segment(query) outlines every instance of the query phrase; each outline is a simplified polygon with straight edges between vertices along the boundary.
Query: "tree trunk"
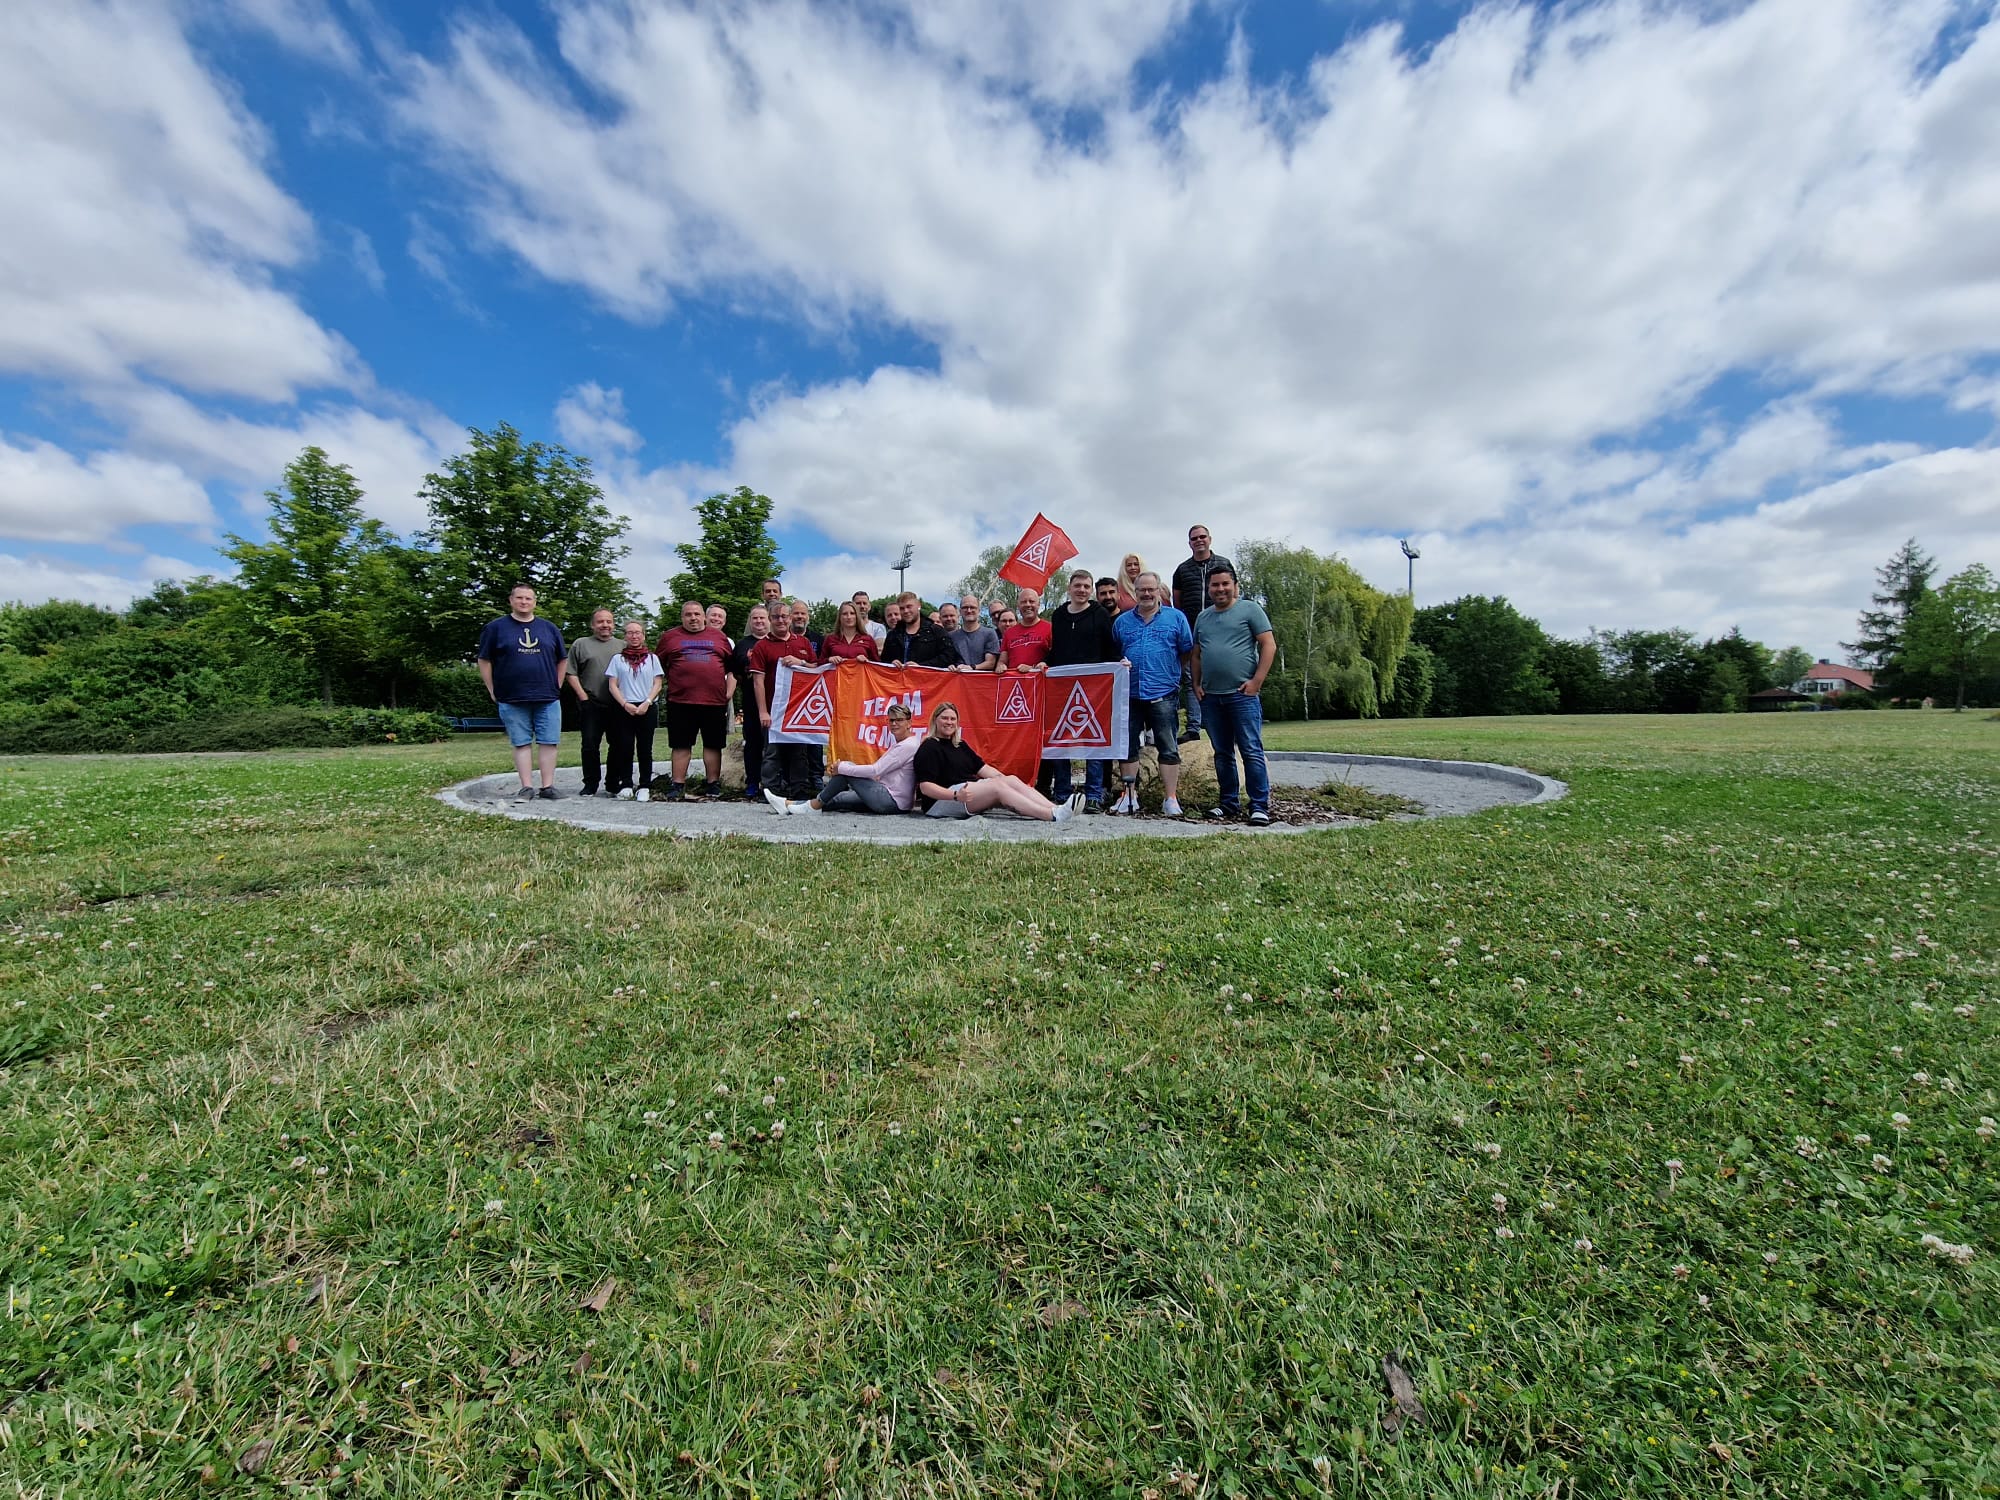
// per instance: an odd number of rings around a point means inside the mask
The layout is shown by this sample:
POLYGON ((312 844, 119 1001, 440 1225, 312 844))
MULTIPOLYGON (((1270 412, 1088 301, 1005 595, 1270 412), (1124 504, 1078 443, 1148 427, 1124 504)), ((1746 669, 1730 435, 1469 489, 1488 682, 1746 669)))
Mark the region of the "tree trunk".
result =
POLYGON ((331 709, 334 705, 331 670, 329 664, 322 663, 320 670, 322 701, 324 707, 331 709))

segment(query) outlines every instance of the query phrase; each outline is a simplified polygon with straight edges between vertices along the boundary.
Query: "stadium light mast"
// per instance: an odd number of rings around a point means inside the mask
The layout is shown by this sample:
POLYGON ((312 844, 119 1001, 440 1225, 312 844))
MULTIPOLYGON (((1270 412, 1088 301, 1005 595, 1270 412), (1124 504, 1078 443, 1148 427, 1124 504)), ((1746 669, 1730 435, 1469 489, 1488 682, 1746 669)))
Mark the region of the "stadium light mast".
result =
POLYGON ((906 591, 906 574, 913 561, 914 555, 914 542, 906 542, 895 566, 899 574, 899 593, 906 591))
POLYGON ((1421 551, 1406 538, 1399 542, 1400 548, 1407 561, 1408 570, 1407 591, 1414 607, 1414 563, 1421 555, 1421 551))

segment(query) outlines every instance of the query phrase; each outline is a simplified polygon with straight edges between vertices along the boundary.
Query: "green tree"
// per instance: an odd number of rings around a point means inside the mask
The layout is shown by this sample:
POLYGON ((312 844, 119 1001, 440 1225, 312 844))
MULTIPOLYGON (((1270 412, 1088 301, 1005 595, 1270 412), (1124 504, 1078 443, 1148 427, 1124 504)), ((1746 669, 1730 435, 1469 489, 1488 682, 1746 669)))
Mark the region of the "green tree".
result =
POLYGON ((1936 564, 1911 537, 1876 573, 1877 587, 1870 600, 1874 608, 1860 612, 1856 641, 1843 643, 1854 664, 1873 670, 1877 693, 1887 693, 1917 685, 1908 681, 1902 657, 1904 637, 1912 612, 1927 593, 1936 564))
POLYGON ((1417 610, 1411 636, 1430 650, 1437 659, 1435 712, 1445 716, 1535 713, 1551 712, 1557 705, 1556 691, 1540 667, 1547 639, 1538 622, 1520 613, 1505 597, 1464 596, 1449 603, 1417 610))
POLYGON ((1778 680, 1772 652, 1761 643, 1745 636, 1739 627, 1733 627, 1728 634, 1706 642, 1701 649, 1703 655, 1713 663, 1731 661, 1737 666, 1744 684, 1744 694, 1765 690, 1778 680))
POLYGON ((204 574, 186 580, 160 579, 148 594, 135 599, 125 614, 129 624, 140 628, 172 628, 192 626, 212 621, 218 613, 232 609, 238 590, 237 583, 204 574))
POLYGON ((54 600, 32 605, 13 603, 0 605, 0 645, 26 656, 42 656, 61 645, 86 640, 117 630, 122 620, 118 612, 100 606, 72 600, 54 600))
POLYGON ((684 568, 669 581, 670 598, 662 601, 661 622, 677 622, 680 602, 690 599, 726 607, 732 627, 742 630, 751 607, 760 602, 763 580, 783 577, 775 542, 768 529, 774 502, 744 485, 730 493, 714 493, 693 507, 700 521, 699 539, 675 548, 684 568))
POLYGON ((331 462, 323 450, 313 445, 286 467, 284 489, 269 491, 271 541, 259 543, 231 534, 221 552, 238 566, 238 592, 233 602, 255 635, 279 646, 307 665, 325 707, 334 705, 336 678, 394 665, 397 655, 392 625, 401 577, 393 559, 394 538, 378 521, 363 515, 362 491, 346 466, 331 462))
POLYGON ((429 525, 404 557, 421 610, 409 629, 429 661, 459 660, 470 654, 486 621, 506 610, 509 590, 523 580, 538 590, 538 612, 569 634, 580 633, 595 608, 632 609, 629 586, 615 569, 630 550, 620 542, 627 524, 606 507, 587 460, 558 445, 525 442, 513 427, 503 423, 490 433, 470 428, 468 450, 450 459, 442 472, 428 475, 420 493, 429 505, 429 525))
POLYGON ((1593 642, 1550 639, 1544 645, 1540 668, 1556 694, 1556 712, 1564 714, 1602 712, 1609 706, 1611 688, 1606 676, 1603 657, 1593 642))
POLYGON ((1950 681, 1955 691, 1954 711, 1965 708, 1968 682, 2000 666, 2000 587, 1984 565, 1975 565, 1949 578, 1940 588, 1918 600, 1909 617, 1903 651, 1910 671, 1950 681))
POLYGON ((1701 671, 1693 635, 1685 630, 1598 632, 1592 638, 1604 660, 1608 690, 1607 707, 1624 713, 1691 712, 1698 706, 1701 671))
POLYGON ((1412 639, 1407 646, 1399 664, 1394 691, 1383 703, 1383 712, 1386 717, 1407 718, 1420 718, 1425 716, 1431 705, 1436 682, 1437 660, 1427 647, 1412 639))
POLYGON ((1344 713, 1373 718, 1395 687, 1397 670, 1408 643, 1412 617, 1409 599, 1376 590, 1343 560, 1265 540, 1240 544, 1235 560, 1242 592, 1262 604, 1271 620, 1278 651, 1267 690, 1274 718, 1344 713))
POLYGON ((1807 672, 1816 663, 1813 655, 1801 646, 1794 645, 1783 648, 1773 659, 1772 675, 1774 684, 1792 688, 1804 678, 1807 672))

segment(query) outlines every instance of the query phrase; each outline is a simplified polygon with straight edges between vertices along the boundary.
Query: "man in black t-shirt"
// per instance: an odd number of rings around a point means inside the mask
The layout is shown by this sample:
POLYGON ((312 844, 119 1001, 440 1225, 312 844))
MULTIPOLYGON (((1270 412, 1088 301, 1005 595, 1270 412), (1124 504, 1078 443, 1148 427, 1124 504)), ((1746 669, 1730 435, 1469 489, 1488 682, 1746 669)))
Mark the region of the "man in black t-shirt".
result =
MULTIPOLYGON (((1210 574, 1218 570, 1235 571, 1229 560, 1213 552, 1211 535, 1207 526, 1196 524, 1187 532, 1191 555, 1176 568, 1172 576, 1172 602, 1186 617, 1192 631, 1209 602, 1208 581, 1210 574)), ((1182 695, 1187 725, 1178 738, 1184 744, 1198 740, 1202 724, 1201 703, 1194 693, 1192 679, 1184 673, 1182 695)))
POLYGON ((482 632, 477 651, 477 667, 509 738, 520 784, 517 800, 557 800, 554 779, 561 728, 561 693, 568 670, 567 649, 559 629, 534 614, 538 595, 524 582, 510 590, 510 614, 490 621, 482 632), (540 788, 537 792, 531 779, 531 767, 539 751, 540 788))
MULTIPOLYGON (((1113 626, 1113 614, 1093 598, 1093 577, 1088 569, 1076 569, 1069 578, 1067 599, 1048 614, 1051 636, 1046 666, 1056 667, 1120 661, 1122 654, 1113 626)), ((1068 757, 1042 762, 1042 778, 1050 785, 1052 799, 1061 803, 1073 793, 1073 768, 1068 757)), ((1106 766, 1104 759, 1087 759, 1083 811, 1094 814, 1103 812, 1106 766)))

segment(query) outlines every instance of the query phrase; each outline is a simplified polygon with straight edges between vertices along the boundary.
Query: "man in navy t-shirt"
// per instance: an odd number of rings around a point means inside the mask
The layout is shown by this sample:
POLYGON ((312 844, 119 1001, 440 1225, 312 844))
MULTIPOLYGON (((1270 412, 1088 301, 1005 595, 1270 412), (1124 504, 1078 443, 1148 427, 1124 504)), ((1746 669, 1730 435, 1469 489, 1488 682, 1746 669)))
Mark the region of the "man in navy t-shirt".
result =
POLYGON ((493 620, 482 631, 477 654, 478 669, 509 738, 520 783, 517 800, 557 800, 554 778, 561 723, 560 695, 568 667, 566 646, 560 631, 535 615, 537 597, 534 588, 520 583, 509 592, 510 615, 493 620), (531 778, 531 764, 539 751, 540 788, 538 793, 531 778))

